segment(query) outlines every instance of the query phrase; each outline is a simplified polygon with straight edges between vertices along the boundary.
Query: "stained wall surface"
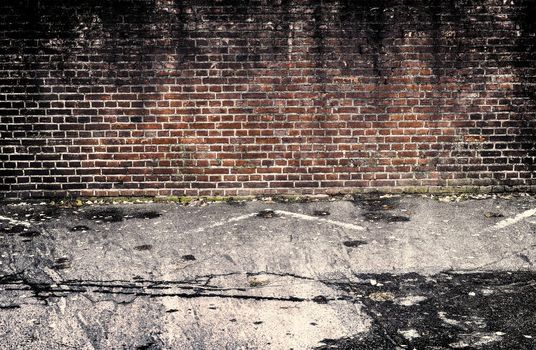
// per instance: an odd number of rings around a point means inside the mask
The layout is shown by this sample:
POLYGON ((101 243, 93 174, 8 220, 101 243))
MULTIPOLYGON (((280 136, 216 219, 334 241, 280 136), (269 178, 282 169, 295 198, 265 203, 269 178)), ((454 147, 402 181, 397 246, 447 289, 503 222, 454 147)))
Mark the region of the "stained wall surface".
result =
POLYGON ((524 0, 420 0, 367 1, 257 0, 159 0, 73 1, 2 0, 0 8, 0 197, 147 195, 178 195, 317 194, 377 189, 426 191, 441 188, 468 187, 530 189, 536 185, 536 1, 524 0))

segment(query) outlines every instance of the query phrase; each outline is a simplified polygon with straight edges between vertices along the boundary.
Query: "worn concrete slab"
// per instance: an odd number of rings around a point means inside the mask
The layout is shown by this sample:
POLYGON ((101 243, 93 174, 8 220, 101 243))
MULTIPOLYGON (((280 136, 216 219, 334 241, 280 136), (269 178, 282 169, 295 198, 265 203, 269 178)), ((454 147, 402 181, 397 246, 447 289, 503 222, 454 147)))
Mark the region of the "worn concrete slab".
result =
POLYGON ((446 202, 427 197, 367 195, 350 200, 280 203, 260 201, 185 206, 171 203, 96 205, 68 208, 36 203, 3 204, 0 208, 0 340, 7 349, 337 349, 448 349, 453 348, 536 349, 536 300, 534 263, 536 259, 536 197, 520 196, 446 202))

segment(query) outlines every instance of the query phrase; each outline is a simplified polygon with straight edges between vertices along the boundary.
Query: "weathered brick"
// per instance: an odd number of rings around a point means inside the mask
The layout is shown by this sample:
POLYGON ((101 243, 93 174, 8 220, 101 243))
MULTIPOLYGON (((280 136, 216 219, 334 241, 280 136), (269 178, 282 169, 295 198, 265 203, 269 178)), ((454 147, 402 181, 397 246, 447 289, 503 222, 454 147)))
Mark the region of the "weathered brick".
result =
POLYGON ((0 78, 0 196, 89 195, 230 195, 290 193, 335 193, 363 188, 453 186, 536 186, 536 121, 534 4, 529 0, 510 2, 488 0, 478 3, 456 0, 451 4, 428 0, 417 3, 411 0, 366 2, 337 1, 311 2, 292 0, 287 2, 245 1, 222 2, 125 0, 100 4, 62 0, 50 2, 5 0, 0 18, 0 61, 4 74, 0 78), (235 8, 247 8, 248 16, 241 16, 235 8), (370 16, 375 13, 392 13, 393 16, 370 16), (29 24, 28 15, 40 20, 29 24))

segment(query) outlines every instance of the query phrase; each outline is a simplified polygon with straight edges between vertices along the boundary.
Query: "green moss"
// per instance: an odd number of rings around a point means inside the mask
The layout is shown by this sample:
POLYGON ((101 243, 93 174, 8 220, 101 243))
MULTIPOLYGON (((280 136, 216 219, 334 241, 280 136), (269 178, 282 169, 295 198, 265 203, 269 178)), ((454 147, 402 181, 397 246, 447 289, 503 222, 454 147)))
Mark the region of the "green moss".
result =
POLYGON ((329 194, 307 195, 288 194, 274 195, 224 196, 173 196, 151 197, 140 197, 136 196, 128 197, 78 197, 50 198, 48 202, 50 205, 74 208, 86 205, 98 204, 147 203, 157 202, 158 203, 176 203, 187 205, 193 202, 220 203, 224 202, 231 203, 254 200, 281 202, 282 203, 298 203, 328 200, 346 200, 355 195, 367 193, 394 194, 416 194, 437 195, 434 197, 453 196, 457 196, 460 200, 473 198, 494 193, 536 192, 536 187, 526 186, 522 188, 510 188, 501 186, 409 186, 407 187, 355 188, 348 188, 343 191, 329 194))
POLYGON ((429 193, 431 192, 430 188, 426 187, 411 187, 403 189, 402 193, 413 194, 424 194, 429 193))
POLYGON ((159 197, 155 198, 155 201, 160 202, 172 202, 176 203, 187 204, 191 202, 195 199, 195 197, 181 196, 169 196, 165 197, 159 197))
POLYGON ((227 198, 225 197, 215 196, 217 197, 202 197, 202 199, 208 202, 222 202, 227 200, 227 198))

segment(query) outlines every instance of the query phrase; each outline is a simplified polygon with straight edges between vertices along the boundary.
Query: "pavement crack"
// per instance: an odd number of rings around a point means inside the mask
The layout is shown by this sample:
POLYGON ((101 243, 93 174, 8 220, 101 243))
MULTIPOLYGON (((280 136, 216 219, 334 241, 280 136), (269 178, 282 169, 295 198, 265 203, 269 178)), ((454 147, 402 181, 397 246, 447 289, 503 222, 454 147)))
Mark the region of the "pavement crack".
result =
POLYGON ((246 272, 247 277, 263 275, 269 275, 281 277, 288 277, 310 281, 323 282, 323 281, 315 279, 315 278, 304 276, 302 276, 290 273, 281 273, 262 271, 258 271, 260 272, 246 272))
POLYGON ((529 246, 519 250, 503 255, 498 259, 494 260, 471 269, 467 269, 467 271, 476 271, 480 270, 484 268, 488 268, 491 266, 502 262, 513 257, 517 257, 536 247, 536 244, 533 244, 529 246))
MULTIPOLYGON (((238 272, 219 274, 210 274, 183 280, 153 280, 141 279, 127 280, 117 279, 107 280, 75 279, 60 281, 56 280, 49 282, 37 282, 29 280, 22 273, 0 276, 0 283, 5 291, 17 292, 31 291, 34 298, 47 303, 50 298, 61 297, 66 297, 71 294, 93 295, 97 294, 122 296, 134 296, 132 300, 124 301, 111 300, 115 303, 131 303, 138 297, 157 298, 161 297, 200 298, 221 298, 266 301, 311 302, 318 303, 318 296, 310 298, 294 296, 271 296, 250 294, 257 288, 239 287, 222 287, 211 284, 214 279, 243 274, 238 272)), ((338 281, 321 280, 311 277, 303 276, 291 273, 284 273, 261 271, 257 272, 245 272, 246 277, 266 275, 296 279, 321 283, 332 288, 338 281)), ((322 296, 324 303, 340 300, 355 302, 357 300, 347 295, 340 295, 330 298, 322 296)))
MULTIPOLYGON (((129 295, 137 297, 147 297, 151 298, 168 297, 177 297, 190 299, 199 298, 221 298, 245 300, 270 301, 305 302, 315 300, 294 296, 268 296, 244 294, 229 294, 220 292, 233 289, 210 289, 194 286, 166 285, 160 286, 163 288, 149 288, 150 285, 137 283, 123 284, 117 284, 104 281, 99 283, 91 281, 64 282, 55 284, 41 283, 35 283, 20 279, 15 281, 11 281, 3 283, 4 291, 32 291, 35 298, 42 300, 47 300, 54 297, 65 297, 70 294, 87 293, 91 293, 113 295, 129 295), (166 289, 174 289, 169 292, 162 292, 166 289), (191 292, 181 291, 187 290, 191 292)), ((152 281, 161 284, 165 281, 152 281)))

